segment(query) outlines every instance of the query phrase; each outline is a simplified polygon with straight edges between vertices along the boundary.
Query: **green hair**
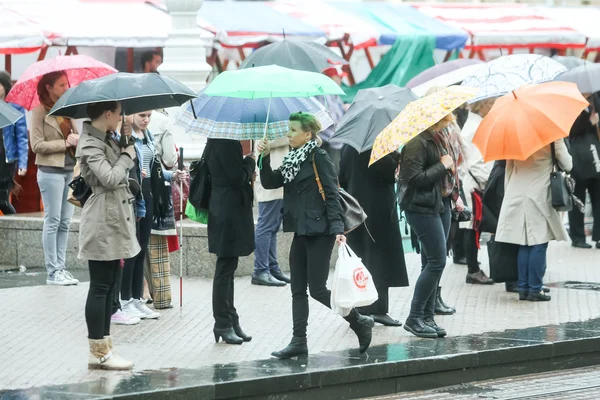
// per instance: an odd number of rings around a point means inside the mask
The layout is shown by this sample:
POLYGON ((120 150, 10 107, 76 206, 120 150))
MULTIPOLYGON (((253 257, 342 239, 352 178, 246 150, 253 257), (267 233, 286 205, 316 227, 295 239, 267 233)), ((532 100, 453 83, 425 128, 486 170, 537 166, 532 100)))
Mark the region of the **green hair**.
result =
POLYGON ((289 120, 290 122, 295 121, 299 122, 301 127, 302 131, 307 132, 311 132, 313 138, 315 138, 322 129, 321 123, 318 121, 314 115, 310 113, 301 112, 291 113, 289 120))

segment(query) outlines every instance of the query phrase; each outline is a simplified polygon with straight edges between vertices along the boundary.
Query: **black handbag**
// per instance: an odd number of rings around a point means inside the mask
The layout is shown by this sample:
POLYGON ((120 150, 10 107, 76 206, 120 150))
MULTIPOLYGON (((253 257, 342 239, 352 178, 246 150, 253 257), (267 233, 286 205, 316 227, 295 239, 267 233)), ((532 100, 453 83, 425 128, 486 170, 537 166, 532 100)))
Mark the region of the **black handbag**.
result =
MULTIPOLYGON (((365 222, 367 216, 357 200, 338 185, 341 206, 343 215, 344 229, 344 233, 346 234, 357 228, 365 222)), ((324 190, 319 175, 314 158, 314 152, 312 155, 312 164, 319 191, 324 202, 326 199, 324 190)))
POLYGON ((71 188, 72 192, 72 198, 68 201, 77 206, 82 208, 87 200, 92 194, 92 190, 81 175, 78 175, 73 181, 69 183, 69 187, 71 188))
POLYGON ((493 237, 487 244, 487 247, 489 259, 490 271, 490 278, 499 283, 504 282, 518 281, 518 256, 519 246, 515 244, 499 242, 496 242, 493 237))
POLYGON ((200 160, 193 162, 190 166, 190 175, 191 179, 188 200, 196 210, 208 210, 211 193, 211 178, 206 159, 207 149, 208 151, 208 145, 207 145, 200 160))
POLYGON ((552 207, 558 211, 562 212, 566 211, 567 212, 572 210, 573 204, 572 194, 567 184, 569 178, 565 172, 561 170, 556 159, 555 148, 555 144, 552 142, 551 147, 552 160, 553 166, 553 170, 550 175, 550 183, 551 191, 552 207))

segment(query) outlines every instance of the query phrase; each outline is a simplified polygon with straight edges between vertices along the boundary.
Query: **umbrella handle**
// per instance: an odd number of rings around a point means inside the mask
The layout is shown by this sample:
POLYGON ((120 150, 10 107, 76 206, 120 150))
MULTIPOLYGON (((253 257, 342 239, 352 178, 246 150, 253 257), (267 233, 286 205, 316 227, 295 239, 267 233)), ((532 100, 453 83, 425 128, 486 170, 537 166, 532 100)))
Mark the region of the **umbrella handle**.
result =
MULTIPOLYGON (((271 92, 271 96, 269 98, 267 113, 264 131, 263 138, 263 140, 267 141, 267 132, 269 119, 270 113, 272 93, 271 92)), ((258 165, 258 169, 262 171, 262 162, 263 157, 259 157, 258 165)))

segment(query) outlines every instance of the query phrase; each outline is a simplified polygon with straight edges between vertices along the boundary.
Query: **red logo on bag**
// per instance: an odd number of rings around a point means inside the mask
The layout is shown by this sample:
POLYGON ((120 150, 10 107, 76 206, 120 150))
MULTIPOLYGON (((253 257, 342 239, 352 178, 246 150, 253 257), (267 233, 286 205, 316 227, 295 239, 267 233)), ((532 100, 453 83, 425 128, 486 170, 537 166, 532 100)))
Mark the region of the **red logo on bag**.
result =
POLYGON ((365 289, 367 285, 368 280, 368 276, 366 275, 363 267, 358 267, 360 268, 356 268, 353 272, 353 279, 356 286, 360 289, 365 289))

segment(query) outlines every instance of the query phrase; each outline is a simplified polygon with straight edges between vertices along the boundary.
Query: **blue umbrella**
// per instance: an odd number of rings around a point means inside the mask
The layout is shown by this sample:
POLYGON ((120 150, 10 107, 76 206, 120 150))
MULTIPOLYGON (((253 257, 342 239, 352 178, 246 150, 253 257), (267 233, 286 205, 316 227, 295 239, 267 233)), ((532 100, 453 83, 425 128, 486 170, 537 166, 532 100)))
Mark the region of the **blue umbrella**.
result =
POLYGON ((18 120, 24 116, 21 112, 17 111, 15 108, 1 100, 0 101, 0 128, 4 128, 4 127, 12 125, 18 121, 18 120))
POLYGON ((324 129, 332 125, 333 121, 327 110, 315 98, 273 98, 247 99, 231 97, 211 96, 204 94, 205 89, 198 93, 198 98, 193 100, 192 104, 186 104, 182 106, 179 113, 175 117, 175 122, 184 128, 186 132, 198 134, 211 138, 242 140, 255 140, 262 139, 265 135, 265 122, 269 117, 266 132, 267 138, 271 140, 286 136, 288 129, 288 120, 291 113, 298 112, 305 112, 314 114, 324 129))

